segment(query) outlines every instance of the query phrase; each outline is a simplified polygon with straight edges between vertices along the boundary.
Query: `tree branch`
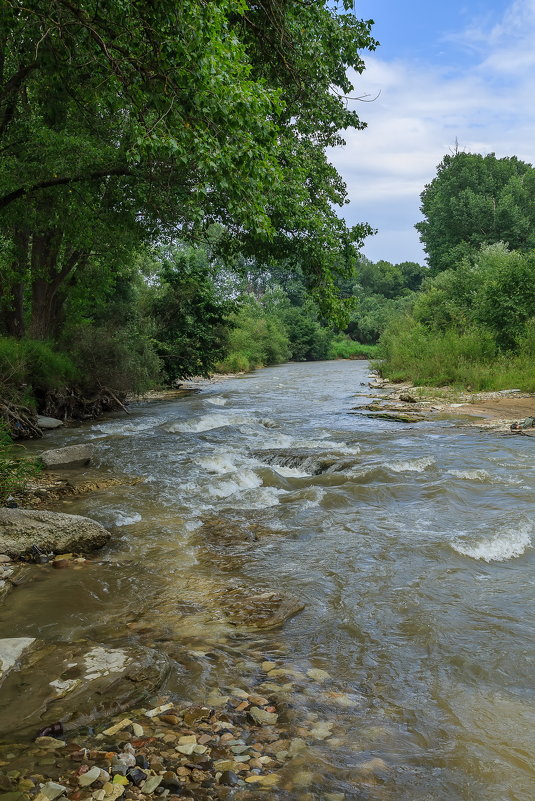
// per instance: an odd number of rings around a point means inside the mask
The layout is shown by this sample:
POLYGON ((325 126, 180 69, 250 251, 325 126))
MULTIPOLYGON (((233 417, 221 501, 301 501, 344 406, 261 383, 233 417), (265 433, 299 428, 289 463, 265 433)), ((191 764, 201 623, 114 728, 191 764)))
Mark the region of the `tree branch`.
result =
POLYGON ((132 175, 131 170, 127 167, 117 167, 97 170, 85 175, 57 177, 38 182, 29 187, 21 187, 6 195, 0 198, 0 210, 6 207, 20 198, 37 191, 47 188, 81 182, 87 180, 97 180, 101 178, 113 176, 121 176, 132 175))

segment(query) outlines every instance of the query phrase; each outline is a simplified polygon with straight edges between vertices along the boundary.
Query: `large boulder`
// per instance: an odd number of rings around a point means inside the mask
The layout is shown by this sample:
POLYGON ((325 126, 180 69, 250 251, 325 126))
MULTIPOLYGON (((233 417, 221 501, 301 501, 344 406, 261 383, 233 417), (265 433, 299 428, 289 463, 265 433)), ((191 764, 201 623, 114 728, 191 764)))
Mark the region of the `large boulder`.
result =
POLYGON ((61 553, 72 552, 89 552, 106 544, 111 537, 110 533, 95 521, 85 517, 48 511, 4 508, 0 508, 0 552, 13 557, 19 557, 29 552, 33 545, 45 552, 61 553))
POLYGON ((86 466, 90 461, 93 453, 93 449, 91 445, 83 444, 66 446, 61 448, 47 450, 41 453, 40 457, 45 467, 54 469, 63 468, 70 468, 86 466))
POLYGON ((7 638, 0 641, 0 738, 34 737, 39 730, 59 720, 67 729, 89 724, 109 714, 134 705, 157 691, 169 668, 168 658, 138 644, 118 647, 81 640, 74 643, 49 643, 30 638, 7 638))

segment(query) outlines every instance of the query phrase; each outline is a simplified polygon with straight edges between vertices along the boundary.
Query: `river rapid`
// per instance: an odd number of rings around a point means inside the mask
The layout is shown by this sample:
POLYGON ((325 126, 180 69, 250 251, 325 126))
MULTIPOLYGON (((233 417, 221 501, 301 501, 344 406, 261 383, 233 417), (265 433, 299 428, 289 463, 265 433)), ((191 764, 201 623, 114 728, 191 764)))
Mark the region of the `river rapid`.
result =
POLYGON ((7 611, 0 613, 0 636, 37 636, 54 641, 86 637, 104 643, 136 639, 162 649, 177 662, 167 688, 178 697, 202 701, 210 689, 232 686, 258 669, 258 654, 305 675, 312 667, 329 672, 325 682, 296 681, 288 689, 291 712, 302 727, 335 720, 334 736, 318 740, 306 759, 315 779, 307 797, 323 799, 328 788, 354 799, 409 801, 531 801, 535 796, 533 757, 535 730, 533 601, 535 596, 533 503, 535 442, 530 438, 501 436, 460 425, 455 419, 407 425, 367 417, 356 410, 382 392, 368 388, 368 363, 341 361, 284 365, 208 386, 205 390, 172 401, 135 404, 129 417, 122 415, 46 436, 46 447, 91 440, 96 450, 95 464, 105 472, 145 477, 145 482, 64 500, 57 509, 91 516, 113 531, 112 545, 102 552, 99 565, 80 571, 49 571, 45 578, 12 595, 7 611), (305 604, 304 610, 273 631, 254 631, 231 625, 217 604, 228 585, 289 593, 305 604), (379 769, 366 781, 364 765, 375 759, 379 769))

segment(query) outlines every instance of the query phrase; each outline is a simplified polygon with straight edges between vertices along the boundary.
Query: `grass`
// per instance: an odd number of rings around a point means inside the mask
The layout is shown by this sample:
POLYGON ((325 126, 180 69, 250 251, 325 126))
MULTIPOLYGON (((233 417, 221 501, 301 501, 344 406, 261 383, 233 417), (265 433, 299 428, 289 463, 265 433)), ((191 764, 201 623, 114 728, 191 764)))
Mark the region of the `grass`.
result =
POLYGON ((387 332, 380 345, 382 360, 380 366, 381 374, 391 382, 408 381, 417 386, 442 387, 446 385, 458 390, 479 391, 495 391, 516 388, 526 392, 535 392, 535 378, 534 361, 531 353, 522 349, 516 354, 505 354, 500 352, 491 334, 483 329, 473 329, 461 333, 451 330, 443 332, 431 332, 410 320, 387 332))
POLYGON ((339 335, 332 340, 330 345, 329 354, 329 359, 372 359, 377 357, 378 353, 378 346, 362 344, 355 341, 344 335, 339 335))

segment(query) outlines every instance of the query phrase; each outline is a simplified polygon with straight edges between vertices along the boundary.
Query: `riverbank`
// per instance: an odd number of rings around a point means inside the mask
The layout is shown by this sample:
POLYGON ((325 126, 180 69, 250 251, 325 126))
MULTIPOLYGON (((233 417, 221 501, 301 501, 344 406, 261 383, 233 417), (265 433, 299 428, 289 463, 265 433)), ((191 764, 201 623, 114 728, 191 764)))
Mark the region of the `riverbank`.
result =
MULTIPOLYGON (((382 378, 377 374, 372 374, 370 385, 381 393, 377 406, 378 412, 382 407, 387 412, 418 415, 424 418, 443 416, 459 418, 463 425, 480 427, 512 434, 511 425, 528 417, 535 417, 535 394, 520 391, 515 389, 487 392, 463 392, 450 387, 441 388, 416 386, 408 382, 394 383, 382 378)), ((519 433, 529 436, 533 435, 529 428, 519 433)))

